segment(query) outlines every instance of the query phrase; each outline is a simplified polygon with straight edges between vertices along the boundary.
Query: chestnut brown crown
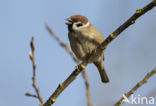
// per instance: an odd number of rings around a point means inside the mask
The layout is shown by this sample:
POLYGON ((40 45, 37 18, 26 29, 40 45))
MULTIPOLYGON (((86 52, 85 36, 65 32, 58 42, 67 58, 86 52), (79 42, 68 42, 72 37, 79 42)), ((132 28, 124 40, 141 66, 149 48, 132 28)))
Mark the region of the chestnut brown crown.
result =
POLYGON ((85 16, 79 15, 74 15, 68 18, 68 19, 72 21, 72 22, 76 22, 80 21, 82 23, 87 24, 88 20, 85 16))

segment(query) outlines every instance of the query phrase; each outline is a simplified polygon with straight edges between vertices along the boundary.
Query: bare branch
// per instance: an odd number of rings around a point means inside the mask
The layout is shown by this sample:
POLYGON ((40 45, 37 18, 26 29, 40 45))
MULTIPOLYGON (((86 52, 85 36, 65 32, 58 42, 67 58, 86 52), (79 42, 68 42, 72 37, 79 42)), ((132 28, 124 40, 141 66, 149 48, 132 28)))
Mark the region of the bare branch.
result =
POLYGON ((155 5, 156 7, 156 4, 153 2, 149 3, 148 5, 143 8, 136 11, 125 23, 118 28, 104 40, 104 41, 92 54, 88 54, 88 58, 87 60, 89 61, 84 61, 80 64, 77 67, 71 74, 64 82, 59 84, 59 85, 52 95, 49 98, 44 105, 45 106, 49 106, 55 102, 57 97, 58 97, 63 90, 74 80, 77 76, 88 64, 88 63, 93 61, 95 57, 96 58, 99 54, 100 56, 100 54, 112 40, 113 40, 122 32, 131 25, 135 23, 136 19, 137 19, 148 11, 152 9, 155 5))
POLYGON ((35 49, 34 42, 34 37, 32 37, 30 44, 31 49, 31 53, 29 55, 31 62, 32 60, 33 70, 33 78, 32 76, 33 84, 32 85, 35 90, 36 94, 37 95, 35 95, 28 93, 24 94, 27 96, 29 96, 33 97, 38 98, 39 102, 40 100, 40 105, 43 105, 43 100, 41 96, 40 95, 39 88, 37 88, 36 81, 36 69, 35 58, 34 53, 35 49))
MULTIPOLYGON (((46 24, 46 27, 49 32, 51 36, 55 38, 64 49, 65 47, 65 49, 70 55, 75 62, 79 64, 80 62, 69 48, 67 44, 66 44, 57 36, 56 35, 52 29, 47 25, 49 24, 46 24)), ((85 70, 82 71, 82 76, 84 80, 87 92, 87 94, 88 106, 91 106, 91 101, 90 88, 88 81, 88 77, 85 70)))
POLYGON ((88 77, 85 70, 82 71, 82 76, 83 76, 86 88, 87 94, 88 106, 92 106, 91 100, 90 87, 89 83, 88 82, 88 77))
POLYGON ((27 93, 24 95, 28 96, 33 97, 38 99, 38 97, 34 94, 27 93))
MULTIPOLYGON (((155 69, 148 73, 144 78, 144 79, 139 82, 127 93, 125 93, 125 95, 127 98, 132 94, 139 88, 144 84, 145 84, 150 77, 156 73, 156 67, 155 69)), ((123 96, 115 105, 115 106, 119 106, 124 102, 125 98, 123 96)))

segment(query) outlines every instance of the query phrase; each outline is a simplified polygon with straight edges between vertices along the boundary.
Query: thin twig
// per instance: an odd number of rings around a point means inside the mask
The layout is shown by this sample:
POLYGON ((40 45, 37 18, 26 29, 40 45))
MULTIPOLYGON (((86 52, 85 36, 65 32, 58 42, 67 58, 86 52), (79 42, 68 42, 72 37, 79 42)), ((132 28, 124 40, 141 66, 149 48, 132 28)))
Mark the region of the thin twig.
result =
MULTIPOLYGON (((70 55, 75 62, 79 64, 80 62, 75 56, 71 50, 69 49, 68 45, 61 40, 54 32, 48 25, 47 23, 46 26, 46 27, 51 36, 56 39, 63 48, 65 48, 65 49, 70 55)), ((91 100, 90 87, 88 81, 88 77, 85 70, 82 71, 82 76, 84 80, 86 88, 87 94, 88 106, 89 106, 93 105, 91 104, 91 100)))
POLYGON ((143 8, 138 10, 123 24, 118 28, 103 41, 105 42, 101 42, 103 43, 91 54, 88 54, 88 58, 87 61, 83 61, 82 63, 77 66, 77 67, 71 74, 64 82, 59 84, 59 85, 52 95, 49 98, 44 105, 45 106, 49 106, 55 102, 57 97, 58 97, 63 90, 75 79, 78 75, 88 64, 88 63, 93 61, 94 59, 95 58, 101 54, 102 52, 111 41, 115 39, 118 35, 131 25, 135 23, 136 19, 137 19, 148 11, 152 9, 156 4, 153 2, 150 3, 146 6, 143 8))
MULTIPOLYGON (((139 82, 127 93, 125 93, 125 96, 128 98, 131 94, 135 94, 133 93, 144 84, 145 84, 150 77, 156 73, 156 67, 155 69, 148 73, 144 78, 145 79, 143 79, 139 82)), ((116 106, 120 106, 125 100, 125 98, 123 97, 114 105, 116 106)))
POLYGON ((88 82, 88 77, 85 70, 82 71, 82 76, 83 76, 86 88, 87 94, 88 106, 93 106, 91 102, 91 97, 90 90, 90 86, 88 82))
POLYGON ((34 94, 27 93, 24 95, 28 96, 33 97, 38 99, 38 97, 34 94))
POLYGON ((35 58, 34 53, 35 49, 34 42, 34 37, 32 37, 30 44, 31 49, 31 53, 29 55, 31 62, 32 60, 33 70, 33 78, 32 76, 33 84, 32 85, 35 90, 36 94, 37 95, 29 94, 31 93, 26 93, 26 96, 30 96, 33 97, 38 98, 38 99, 40 103, 40 105, 43 105, 43 100, 41 96, 40 95, 39 88, 37 88, 36 81, 36 69, 35 58))

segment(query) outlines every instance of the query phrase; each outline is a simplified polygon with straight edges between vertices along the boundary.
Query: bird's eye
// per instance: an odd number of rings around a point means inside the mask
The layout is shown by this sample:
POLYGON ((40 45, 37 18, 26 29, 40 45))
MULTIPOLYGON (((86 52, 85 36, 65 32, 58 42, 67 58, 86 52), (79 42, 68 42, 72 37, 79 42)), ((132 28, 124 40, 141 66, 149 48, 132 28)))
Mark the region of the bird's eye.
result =
POLYGON ((75 26, 79 27, 83 25, 82 23, 75 24, 77 25, 75 26))

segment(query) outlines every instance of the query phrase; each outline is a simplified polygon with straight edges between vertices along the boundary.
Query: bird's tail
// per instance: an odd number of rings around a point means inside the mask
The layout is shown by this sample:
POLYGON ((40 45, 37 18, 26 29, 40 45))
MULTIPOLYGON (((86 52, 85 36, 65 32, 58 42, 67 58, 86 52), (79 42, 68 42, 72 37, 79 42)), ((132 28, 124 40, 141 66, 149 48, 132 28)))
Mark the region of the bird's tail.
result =
POLYGON ((106 71, 104 67, 103 62, 94 62, 94 63, 98 69, 101 77, 101 81, 104 83, 108 83, 109 81, 109 79, 107 75, 106 71))

